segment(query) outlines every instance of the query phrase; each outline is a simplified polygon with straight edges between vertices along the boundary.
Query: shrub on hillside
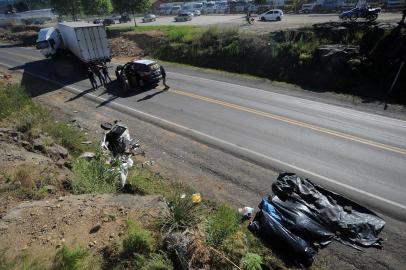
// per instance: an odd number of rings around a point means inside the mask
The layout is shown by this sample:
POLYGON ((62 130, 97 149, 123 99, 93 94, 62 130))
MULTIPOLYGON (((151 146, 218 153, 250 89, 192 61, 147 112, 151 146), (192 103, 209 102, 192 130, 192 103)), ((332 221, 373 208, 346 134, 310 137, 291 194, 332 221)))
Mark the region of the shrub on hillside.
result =
POLYGON ((208 244, 216 247, 221 245, 226 239, 238 229, 239 215, 235 210, 231 208, 226 205, 222 204, 209 215, 206 225, 206 240, 208 244))
POLYGON ((137 223, 129 221, 128 226, 127 234, 123 240, 123 255, 134 256, 134 254, 139 254, 148 255, 155 250, 155 240, 152 235, 150 231, 144 229, 137 223))
POLYGON ((106 157, 100 152, 96 152, 95 157, 90 160, 83 158, 78 158, 73 164, 73 170, 74 176, 71 182, 71 186, 74 193, 89 193, 108 192, 112 192, 116 191, 116 187, 120 180, 120 173, 116 170, 112 170, 111 166, 107 162, 106 157))
POLYGON ((78 248, 72 250, 64 246, 60 249, 59 249, 56 255, 54 260, 53 269, 68 270, 77 270, 82 268, 83 266, 83 260, 87 257, 89 256, 88 252, 80 247, 76 247, 78 248))
POLYGON ((178 194, 168 199, 169 210, 170 210, 167 216, 163 217, 160 221, 163 229, 170 231, 179 230, 184 230, 188 228, 192 227, 199 223, 200 219, 199 213, 200 211, 200 205, 194 203, 187 197, 182 199, 178 194))

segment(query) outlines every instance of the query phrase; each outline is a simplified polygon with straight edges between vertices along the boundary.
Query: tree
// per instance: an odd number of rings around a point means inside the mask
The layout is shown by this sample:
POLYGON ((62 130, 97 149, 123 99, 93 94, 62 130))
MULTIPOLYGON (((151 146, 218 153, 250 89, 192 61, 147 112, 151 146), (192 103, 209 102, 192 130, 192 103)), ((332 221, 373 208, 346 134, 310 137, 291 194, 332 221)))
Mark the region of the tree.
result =
POLYGON ((135 14, 144 12, 149 9, 151 5, 149 1, 150 0, 112 0, 113 2, 113 6, 115 11, 119 12, 120 14, 127 13, 133 14, 135 27, 136 25, 135 18, 135 14))
POLYGON ((113 8, 111 0, 95 0, 91 1, 87 0, 82 0, 83 8, 85 14, 98 15, 103 15, 110 14, 113 10, 113 8))
POLYGON ((267 2, 267 0, 255 0, 254 3, 258 5, 265 5, 267 2))
POLYGON ((77 15, 82 13, 83 6, 82 5, 82 1, 80 0, 51 0, 51 6, 61 15, 71 15, 73 20, 77 20, 77 15))

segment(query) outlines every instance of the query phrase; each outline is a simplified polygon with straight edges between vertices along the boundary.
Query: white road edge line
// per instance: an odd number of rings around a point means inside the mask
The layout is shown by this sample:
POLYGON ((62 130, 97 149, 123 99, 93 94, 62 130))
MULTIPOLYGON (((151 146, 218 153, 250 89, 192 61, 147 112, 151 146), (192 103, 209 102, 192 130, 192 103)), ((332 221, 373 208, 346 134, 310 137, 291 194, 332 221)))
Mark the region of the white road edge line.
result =
MULTIPOLYGON (((235 148, 270 161, 303 173, 309 175, 311 175, 315 177, 334 184, 341 187, 354 191, 374 199, 379 200, 386 203, 400 208, 406 211, 406 206, 401 204, 384 198, 379 196, 348 185, 329 178, 307 170, 288 163, 265 155, 249 149, 245 148, 224 140, 184 126, 158 117, 135 109, 121 104, 113 101, 109 103, 136 113, 165 123, 168 125, 194 133, 198 135, 228 146, 234 148, 235 148)), ((41 79, 61 86, 66 89, 70 89, 74 93, 78 94, 83 92, 82 90, 75 88, 69 85, 65 85, 59 82, 41 75, 35 74, 29 71, 16 70, 21 73, 26 73, 30 75, 41 79)), ((89 96, 95 99, 104 102, 108 100, 88 93, 83 96, 89 96)), ((0 64, 9 68, 13 68, 6 64, 0 62, 0 64)))

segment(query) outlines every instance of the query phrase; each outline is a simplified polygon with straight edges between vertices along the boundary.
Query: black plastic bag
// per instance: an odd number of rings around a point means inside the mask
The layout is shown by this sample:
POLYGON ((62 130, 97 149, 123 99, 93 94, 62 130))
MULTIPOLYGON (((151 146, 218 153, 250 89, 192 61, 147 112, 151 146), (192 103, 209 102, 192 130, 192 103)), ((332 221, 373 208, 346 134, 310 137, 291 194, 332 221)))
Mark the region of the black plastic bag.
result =
POLYGON ((269 214, 263 210, 257 213, 253 221, 249 226, 250 231, 260 235, 266 240, 273 246, 278 248, 278 250, 285 254, 294 259, 296 264, 304 266, 309 266, 313 263, 316 252, 309 243, 297 236, 292 233, 287 229, 273 217, 269 214))
POLYGON ((317 225, 313 228, 309 227, 308 230, 296 230, 295 233, 304 238, 312 242, 321 242, 316 235, 325 234, 329 232, 334 234, 337 240, 353 247, 361 246, 366 247, 373 246, 380 247, 381 245, 378 235, 385 225, 385 221, 370 210, 342 196, 314 184, 307 179, 302 179, 294 174, 290 173, 284 173, 278 176, 277 182, 272 185, 273 192, 276 196, 272 201, 272 203, 278 211, 287 210, 280 215, 287 220, 292 219, 292 215, 288 215, 294 213, 294 223, 299 224, 306 224, 306 221, 312 220, 308 224, 312 226, 317 225), (313 235, 307 235, 310 229, 313 235), (320 231, 315 231, 324 228, 324 232, 320 231))
POLYGON ((316 253, 314 245, 324 246, 328 244, 334 239, 355 248, 372 246, 381 247, 381 240, 378 236, 386 222, 370 210, 342 196, 314 184, 310 181, 299 177, 291 173, 284 173, 279 175, 278 179, 272 186, 274 196, 262 200, 259 206, 260 210, 250 224, 249 229, 257 234, 272 245, 285 253, 292 255, 295 263, 300 265, 307 266, 311 264, 316 253))

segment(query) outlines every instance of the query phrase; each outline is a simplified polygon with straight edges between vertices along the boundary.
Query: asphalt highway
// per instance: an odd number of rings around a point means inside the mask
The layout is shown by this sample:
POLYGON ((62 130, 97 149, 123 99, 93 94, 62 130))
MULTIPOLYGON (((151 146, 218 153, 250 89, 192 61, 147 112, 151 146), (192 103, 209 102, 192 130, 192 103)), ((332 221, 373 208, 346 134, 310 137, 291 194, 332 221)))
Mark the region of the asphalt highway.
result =
MULTIPOLYGON (((206 142, 211 146, 220 148, 261 165, 285 171, 289 171, 308 177, 317 183, 334 191, 344 194, 358 202, 400 219, 406 220, 406 121, 277 93, 256 88, 218 81, 207 78, 182 74, 168 70, 168 84, 172 87, 167 91, 162 91, 162 87, 125 96, 118 95, 111 89, 100 88, 95 91, 89 91, 90 85, 86 78, 71 79, 77 75, 75 70, 65 69, 73 74, 67 79, 55 75, 55 65, 49 60, 44 60, 41 54, 33 48, 3 47, 0 50, 0 65, 21 70, 22 72, 65 85, 72 91, 79 93, 78 98, 90 97, 102 106, 114 106, 137 116, 162 122, 164 126, 206 142)), ((271 179, 262 179, 265 195, 270 189, 271 179)), ((113 65, 110 74, 115 74, 113 65)))

